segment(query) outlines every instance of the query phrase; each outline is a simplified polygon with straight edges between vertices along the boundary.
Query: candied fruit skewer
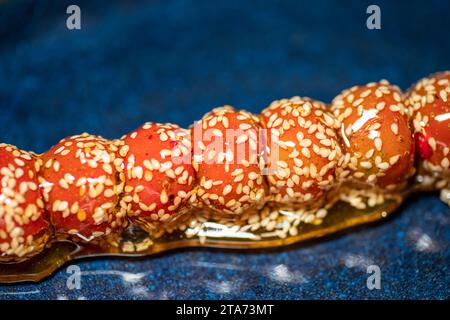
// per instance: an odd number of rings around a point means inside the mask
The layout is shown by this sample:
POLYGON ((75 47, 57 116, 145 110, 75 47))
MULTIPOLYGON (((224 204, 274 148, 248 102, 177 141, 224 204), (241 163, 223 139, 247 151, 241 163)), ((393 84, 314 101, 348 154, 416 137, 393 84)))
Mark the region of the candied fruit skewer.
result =
POLYGON ((121 140, 109 141, 102 138, 85 133, 64 139, 42 155, 43 165, 41 169, 39 179, 50 220, 57 234, 67 234, 85 241, 90 241, 99 237, 108 236, 115 229, 121 230, 127 222, 126 217, 126 209, 119 201, 124 185, 123 160, 116 155, 122 142, 121 140))
POLYGON ((441 199, 450 206, 450 72, 446 71, 433 74, 420 80, 409 89, 406 97, 405 104, 409 111, 416 145, 417 170, 419 171, 416 177, 416 182, 425 188, 434 188, 441 189, 441 199))
POLYGON ((332 115, 327 112, 325 104, 306 98, 294 97, 294 98, 275 101, 261 113, 261 120, 264 128, 268 129, 268 168, 274 170, 273 174, 267 176, 272 200, 278 203, 291 204, 301 204, 306 205, 313 204, 317 207, 321 206, 329 190, 336 186, 336 174, 341 155, 341 151, 335 130, 337 127, 337 123, 332 115))
POLYGON ((260 147, 260 130, 259 119, 250 113, 242 110, 236 110, 230 106, 224 106, 214 109, 203 116, 200 121, 196 122, 192 128, 192 135, 195 139, 193 146, 193 165, 197 175, 198 184, 195 190, 194 205, 201 207, 204 206, 214 211, 234 215, 241 214, 248 209, 263 206, 266 190, 265 180, 261 173, 264 166, 263 152, 260 147))
POLYGON ((165 227, 193 208, 218 214, 225 214, 237 219, 247 211, 261 209, 267 201, 282 205, 319 209, 348 191, 363 190, 387 195, 401 193, 418 168, 419 187, 425 186, 449 191, 450 183, 449 157, 450 129, 450 72, 441 72, 422 79, 410 88, 405 97, 399 88, 385 81, 349 88, 334 98, 329 109, 323 102, 297 97, 275 101, 258 116, 227 106, 213 109, 187 130, 172 124, 147 123, 116 141, 86 134, 65 138, 40 157, 5 144, 0 144, 0 176, 1 180, 0 217, 0 261, 19 261, 39 253, 45 246, 52 234, 69 236, 76 241, 102 241, 109 237, 119 236, 130 220, 151 233, 165 227), (418 164, 414 169, 414 153, 418 164))
POLYGON ((149 231, 153 230, 161 224, 167 224, 174 220, 187 209, 195 180, 195 175, 192 163, 192 157, 190 135, 190 131, 173 124, 147 123, 121 139, 125 144, 119 149, 119 155, 124 159, 125 177, 125 189, 123 200, 126 204, 129 219, 149 231))
POLYGON ((427 173, 434 176, 450 177, 450 72, 440 72, 432 75, 419 81, 408 90, 405 103, 411 115, 411 123, 416 143, 416 154, 419 161, 419 166, 427 173))
POLYGON ((386 191, 398 190, 405 187, 408 179, 414 174, 413 160, 414 156, 414 146, 411 131, 408 124, 408 115, 403 103, 403 95, 399 88, 384 80, 378 83, 372 83, 362 86, 355 86, 344 91, 332 100, 332 111, 341 125, 338 131, 342 142, 343 154, 343 171, 341 175, 348 181, 354 185, 386 191))
POLYGON ((0 246, 0 262, 19 261, 35 255, 43 250, 49 238, 51 231, 50 226, 44 208, 44 202, 39 189, 37 173, 40 167, 40 160, 35 154, 24 151, 10 145, 4 144, 0 144, 0 246))

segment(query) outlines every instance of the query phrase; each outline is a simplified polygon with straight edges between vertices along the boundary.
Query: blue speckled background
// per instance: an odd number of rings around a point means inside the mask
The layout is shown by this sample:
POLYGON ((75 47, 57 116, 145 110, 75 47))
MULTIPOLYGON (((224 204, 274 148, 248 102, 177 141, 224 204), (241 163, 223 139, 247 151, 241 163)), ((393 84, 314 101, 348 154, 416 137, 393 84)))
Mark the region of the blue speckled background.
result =
MULTIPOLYGON (((187 126, 213 107, 226 103, 257 112, 275 98, 303 95, 329 101, 344 87, 386 78, 405 89, 415 80, 434 71, 450 69, 449 1, 156 1, 48 1, 16 0, 0 4, 0 140, 42 153, 63 137, 85 131, 111 138, 121 136, 146 121, 173 122, 187 126), (366 7, 373 2, 382 8, 382 30, 370 31, 366 28, 366 7), (66 30, 66 6, 75 3, 82 9, 82 31, 66 30)), ((0 299, 214 299, 233 298, 256 299, 368 299, 377 298, 400 299, 450 299, 450 209, 438 200, 437 195, 423 195, 410 200, 389 221, 322 240, 275 250, 249 253, 214 250, 183 250, 144 259, 102 259, 77 262, 83 273, 81 290, 69 290, 66 285, 68 275, 64 268, 40 284, 0 285, 0 299), (381 290, 368 290, 366 286, 366 266, 377 263, 381 269, 381 290)))

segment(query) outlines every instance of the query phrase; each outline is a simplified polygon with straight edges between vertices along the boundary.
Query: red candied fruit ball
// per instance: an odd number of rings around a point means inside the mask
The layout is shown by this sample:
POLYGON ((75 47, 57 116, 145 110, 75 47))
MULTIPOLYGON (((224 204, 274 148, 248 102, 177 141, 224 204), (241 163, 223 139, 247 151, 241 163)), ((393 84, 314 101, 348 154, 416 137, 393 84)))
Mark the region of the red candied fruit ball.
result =
POLYGON ((268 129, 269 167, 273 169, 273 174, 269 173, 268 178, 271 192, 274 196, 274 201, 282 203, 310 203, 314 201, 318 204, 324 199, 328 190, 335 186, 336 171, 341 155, 341 151, 335 130, 338 124, 332 115, 326 110, 326 106, 322 102, 312 100, 308 98, 292 97, 294 98, 275 101, 261 113, 261 121, 264 127, 268 129))
POLYGON ((119 151, 120 156, 124 158, 126 172, 125 201, 128 207, 129 217, 145 228, 159 222, 166 223, 171 221, 182 213, 191 195, 192 186, 195 181, 195 175, 192 163, 190 132, 173 124, 146 123, 136 130, 122 138, 124 144, 119 151))
POLYGON ((344 91, 333 100, 332 107, 335 116, 342 126, 338 132, 341 138, 344 156, 344 175, 348 175, 348 180, 385 189, 393 190, 404 187, 406 181, 414 172, 413 162, 414 158, 414 146, 411 131, 408 125, 408 115, 403 103, 403 95, 400 89, 384 80, 378 83, 370 83, 366 85, 353 87, 344 91))
POLYGON ((450 177, 450 71, 437 73, 422 79, 412 86, 407 93, 405 104, 411 115, 412 125, 416 141, 416 148, 419 159, 423 167, 427 172, 448 177, 450 177))
POLYGON ((122 159, 116 156, 121 141, 109 141, 102 138, 85 133, 60 140, 58 144, 42 155, 43 163, 40 178, 44 197, 51 222, 57 233, 76 236, 85 241, 90 241, 98 237, 109 235, 113 231, 120 231, 126 224, 126 208, 119 206, 119 196, 122 192, 124 176, 122 169, 122 159))
POLYGON ((261 173, 264 166, 259 145, 259 121, 257 117, 245 111, 238 111, 229 106, 223 106, 215 109, 203 116, 201 120, 195 123, 192 129, 194 155, 193 164, 197 173, 198 185, 196 189, 197 205, 206 206, 219 213, 232 214, 240 214, 249 208, 261 206, 264 202, 265 192, 265 182, 261 173))
POLYGON ((37 170, 39 170, 39 161, 34 154, 23 151, 13 146, 5 144, 0 144, 0 257, 0 261, 19 260, 39 253, 44 247, 49 237, 50 229, 44 210, 44 203, 39 188, 37 176, 37 170))

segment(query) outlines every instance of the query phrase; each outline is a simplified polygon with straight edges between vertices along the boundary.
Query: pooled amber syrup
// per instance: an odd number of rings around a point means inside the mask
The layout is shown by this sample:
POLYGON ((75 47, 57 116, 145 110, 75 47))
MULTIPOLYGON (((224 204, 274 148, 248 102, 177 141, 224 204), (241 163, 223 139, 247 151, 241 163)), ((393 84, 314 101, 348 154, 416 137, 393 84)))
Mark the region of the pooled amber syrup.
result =
MULTIPOLYGON (((326 217, 310 223, 300 223, 295 227, 296 234, 288 233, 280 235, 272 234, 260 228, 254 231, 250 229, 243 232, 232 226, 219 224, 217 220, 209 219, 194 224, 197 232, 192 234, 192 223, 185 228, 175 230, 156 237, 151 235, 133 225, 128 227, 122 234, 115 244, 109 246, 74 242, 68 239, 53 239, 42 253, 22 262, 12 263, 0 263, 0 283, 11 283, 29 281, 37 282, 50 275, 63 265, 71 260, 89 257, 103 257, 107 256, 134 257, 146 256, 178 248, 197 247, 210 247, 228 249, 253 249, 284 246, 299 242, 329 235, 348 228, 377 221, 385 218, 394 212, 409 195, 417 191, 428 191, 413 185, 408 191, 385 199, 382 203, 363 209, 358 209, 343 201, 336 201, 329 210, 326 217)), ((285 209, 283 213, 290 214, 285 209)))

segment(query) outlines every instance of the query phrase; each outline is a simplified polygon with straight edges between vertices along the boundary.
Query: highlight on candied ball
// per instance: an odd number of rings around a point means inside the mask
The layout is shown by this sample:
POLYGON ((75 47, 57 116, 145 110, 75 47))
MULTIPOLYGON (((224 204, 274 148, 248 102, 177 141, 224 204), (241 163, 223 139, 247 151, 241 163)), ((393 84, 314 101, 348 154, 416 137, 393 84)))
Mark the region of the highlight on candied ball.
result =
POLYGON ((124 158, 126 186, 124 200, 127 204, 129 217, 144 227, 149 227, 153 224, 161 222, 166 223, 181 215, 189 200, 195 180, 195 175, 192 162, 190 131, 172 124, 147 123, 136 130, 122 138, 124 144, 119 151, 120 156, 124 158))
POLYGON ((261 114, 261 120, 263 127, 268 129, 269 165, 273 172, 268 172, 268 179, 271 193, 274 201, 282 203, 310 203, 314 201, 319 205, 319 200, 324 199, 327 191, 335 186, 336 169, 341 158, 341 151, 335 130, 338 126, 333 116, 328 112, 324 103, 307 98, 293 97, 272 102, 261 114))
POLYGON ((390 190, 401 188, 405 185, 406 180, 414 173, 413 163, 414 159, 414 146, 411 131, 408 125, 408 116, 403 103, 403 95, 400 89, 384 80, 377 83, 371 83, 361 86, 355 86, 349 89, 345 90, 332 101, 332 109, 335 116, 342 125, 338 131, 341 137, 344 156, 344 170, 342 175, 351 181, 390 190))
POLYGON ((239 111, 229 106, 224 106, 215 109, 203 116, 201 120, 195 123, 192 129, 194 157, 193 164, 197 174, 198 184, 193 197, 197 205, 206 206, 213 210, 229 214, 240 214, 247 209, 260 206, 264 203, 265 189, 264 179, 261 173, 265 166, 259 142, 259 121, 257 117, 245 111, 239 111))
POLYGON ((123 188, 124 175, 122 169, 122 158, 116 157, 121 141, 110 141, 85 133, 60 140, 58 144, 42 155, 43 165, 40 175, 40 179, 42 190, 51 222, 57 233, 76 236, 85 241, 90 241, 98 237, 109 235, 113 231, 119 231, 126 225, 126 208, 119 206, 119 196, 122 192, 123 188))
POLYGON ((409 110, 411 115, 411 119, 416 145, 416 153, 424 170, 429 173, 439 176, 443 176, 450 177, 450 71, 434 74, 417 82, 407 93, 405 104, 409 110))
POLYGON ((39 160, 35 158, 34 154, 23 151, 13 146, 5 144, 0 144, 0 257, 0 261, 8 261, 19 260, 39 253, 44 247, 49 237, 49 224, 45 216, 44 205, 39 189, 37 177, 37 170, 39 170, 39 160))

